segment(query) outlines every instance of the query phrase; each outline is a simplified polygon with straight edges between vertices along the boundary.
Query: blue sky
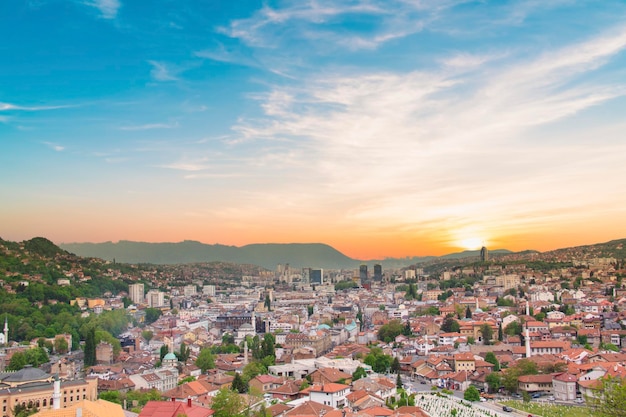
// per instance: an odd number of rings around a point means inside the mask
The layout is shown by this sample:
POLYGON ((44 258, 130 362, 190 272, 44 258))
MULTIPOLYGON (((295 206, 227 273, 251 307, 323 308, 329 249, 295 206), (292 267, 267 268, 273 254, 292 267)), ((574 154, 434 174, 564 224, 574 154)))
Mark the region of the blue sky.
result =
POLYGON ((350 255, 360 258, 436 254, 483 244, 514 249, 547 249, 626 237, 626 193, 621 192, 626 174, 625 110, 626 106, 626 6, 625 2, 541 1, 240 1, 10 0, 0 3, 0 176, 0 237, 17 240, 43 235, 56 242, 121 240, 176 241, 187 239, 237 245, 260 242, 325 242, 350 255))

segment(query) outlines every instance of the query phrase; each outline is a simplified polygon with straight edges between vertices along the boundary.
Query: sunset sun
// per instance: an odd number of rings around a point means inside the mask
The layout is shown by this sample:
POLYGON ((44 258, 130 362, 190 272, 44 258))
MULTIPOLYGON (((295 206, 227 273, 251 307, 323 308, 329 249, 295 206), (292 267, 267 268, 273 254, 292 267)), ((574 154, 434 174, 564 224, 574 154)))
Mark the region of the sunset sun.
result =
POLYGON ((473 237, 469 238, 465 238, 459 242, 459 246, 467 250, 473 250, 478 249, 482 247, 484 243, 484 239, 477 237, 473 237))

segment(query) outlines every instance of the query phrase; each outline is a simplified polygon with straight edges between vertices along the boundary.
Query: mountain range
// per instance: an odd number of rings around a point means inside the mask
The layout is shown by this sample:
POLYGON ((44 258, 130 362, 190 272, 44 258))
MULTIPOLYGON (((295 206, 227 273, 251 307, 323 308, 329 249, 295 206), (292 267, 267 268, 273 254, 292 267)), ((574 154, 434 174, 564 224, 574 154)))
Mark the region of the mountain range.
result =
MULTIPOLYGON (((363 263, 372 264, 380 263, 384 268, 401 267, 436 259, 434 256, 398 258, 365 261, 351 258, 328 245, 319 243, 298 243, 278 244, 272 243, 247 245, 240 247, 216 244, 212 245, 190 240, 174 243, 153 243, 129 241, 122 240, 118 242, 88 243, 70 243, 58 245, 63 249, 80 256, 101 258, 107 260, 126 263, 176 264, 220 261, 241 264, 253 264, 272 270, 279 264, 288 264, 293 267, 300 268, 307 267, 333 269, 354 269, 363 263)), ((439 258, 449 259, 475 257, 479 256, 479 251, 465 251, 447 255, 439 258)), ((506 249, 491 251, 492 254, 512 253, 506 249)))

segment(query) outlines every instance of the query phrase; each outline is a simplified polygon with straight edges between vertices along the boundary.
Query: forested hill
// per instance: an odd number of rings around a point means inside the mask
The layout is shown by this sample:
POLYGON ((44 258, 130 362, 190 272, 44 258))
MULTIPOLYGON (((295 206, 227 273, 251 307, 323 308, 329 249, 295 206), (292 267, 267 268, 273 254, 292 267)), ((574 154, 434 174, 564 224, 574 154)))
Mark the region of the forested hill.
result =
POLYGON ((251 264, 274 270, 278 264, 286 264, 298 268, 307 267, 337 269, 354 269, 358 267, 360 261, 348 257, 328 245, 315 243, 303 244, 253 244, 240 247, 215 244, 215 245, 204 244, 196 241, 185 241, 177 243, 155 243, 124 241, 115 243, 111 242, 97 243, 80 243, 60 244, 61 248, 81 256, 97 257, 108 260, 126 263, 142 263, 165 264, 200 263, 219 261, 240 264, 251 264))

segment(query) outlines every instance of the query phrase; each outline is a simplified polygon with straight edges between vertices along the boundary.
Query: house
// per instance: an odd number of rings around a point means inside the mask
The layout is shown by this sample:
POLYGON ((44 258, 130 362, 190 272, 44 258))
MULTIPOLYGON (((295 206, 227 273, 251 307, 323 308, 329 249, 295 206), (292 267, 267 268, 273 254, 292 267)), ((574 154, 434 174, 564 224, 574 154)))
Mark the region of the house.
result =
POLYGON ((518 378, 518 389, 521 391, 525 391, 529 393, 542 392, 551 392, 553 387, 553 376, 550 374, 540 374, 536 375, 523 375, 518 378))
POLYGON ((284 417, 303 417, 320 416, 324 415, 333 410, 333 407, 312 401, 308 401, 284 413, 284 417))
POLYGON ((577 384, 577 380, 576 376, 565 372, 555 375, 553 378, 553 393, 555 400, 560 401, 574 401, 576 398, 577 384))
POLYGON ((190 417, 209 417, 215 413, 212 409, 192 404, 192 400, 189 399, 183 402, 175 401, 148 401, 142 410, 138 417, 177 417, 183 415, 190 417))
POLYGON ((249 387, 259 392, 266 393, 281 386, 284 381, 280 378, 269 375, 258 375, 249 381, 249 387))
POLYGON ((333 383, 350 384, 352 381, 352 375, 341 371, 337 369, 333 368, 320 368, 310 374, 312 382, 315 383, 321 384, 328 383, 333 383))
POLYGON ((309 393, 309 397, 310 401, 330 406, 334 408, 343 408, 346 404, 346 397, 350 392, 350 386, 348 385, 336 383, 324 383, 326 384, 314 385, 307 389, 309 393))
POLYGON ((467 352, 465 353, 459 353, 454 355, 451 361, 453 366, 452 367, 455 372, 464 371, 468 371, 473 372, 475 369, 475 360, 473 354, 467 352))

